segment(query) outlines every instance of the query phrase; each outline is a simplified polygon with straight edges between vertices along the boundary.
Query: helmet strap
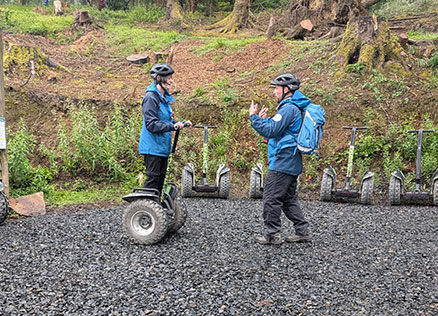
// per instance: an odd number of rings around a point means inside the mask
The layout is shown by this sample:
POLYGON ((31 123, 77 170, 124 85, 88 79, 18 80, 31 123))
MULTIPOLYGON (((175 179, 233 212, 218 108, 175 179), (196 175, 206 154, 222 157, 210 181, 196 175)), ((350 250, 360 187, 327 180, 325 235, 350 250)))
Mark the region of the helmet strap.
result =
POLYGON ((292 90, 289 86, 282 86, 282 96, 280 102, 284 100, 286 96, 289 92, 293 95, 294 94, 294 90, 292 90), (287 87, 287 89, 290 90, 285 92, 285 87, 287 87))

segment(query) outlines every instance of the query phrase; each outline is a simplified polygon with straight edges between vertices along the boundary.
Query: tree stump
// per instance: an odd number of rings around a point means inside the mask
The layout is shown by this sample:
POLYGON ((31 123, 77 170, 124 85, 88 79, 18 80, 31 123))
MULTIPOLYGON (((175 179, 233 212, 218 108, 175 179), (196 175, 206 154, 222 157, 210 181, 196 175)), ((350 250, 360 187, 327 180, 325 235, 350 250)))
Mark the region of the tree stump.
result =
POLYGON ((131 55, 126 58, 129 62, 136 64, 143 64, 148 63, 150 59, 148 55, 144 54, 134 54, 136 55, 131 55))
POLYGON ((269 25, 267 31, 267 38, 270 39, 274 36, 276 31, 275 26, 275 18, 271 16, 270 18, 269 25))
POLYGON ((393 62, 400 65, 406 70, 411 67, 411 61, 408 55, 403 49, 400 44, 397 37, 391 35, 387 21, 382 18, 377 18, 374 16, 362 16, 351 19, 348 23, 343 37, 337 51, 338 60, 341 65, 345 69, 348 65, 360 63, 364 65, 364 69, 369 72, 373 69, 382 70, 387 62, 393 62))
POLYGON ((33 79, 37 76, 41 76, 49 67, 68 72, 68 70, 64 67, 51 61, 40 49, 35 47, 14 45, 8 42, 5 42, 4 56, 4 66, 5 74, 10 77, 17 77, 33 79))
POLYGON ((93 18, 89 15, 88 11, 84 10, 76 10, 74 13, 74 19, 73 26, 76 27, 86 27, 94 23, 93 18))

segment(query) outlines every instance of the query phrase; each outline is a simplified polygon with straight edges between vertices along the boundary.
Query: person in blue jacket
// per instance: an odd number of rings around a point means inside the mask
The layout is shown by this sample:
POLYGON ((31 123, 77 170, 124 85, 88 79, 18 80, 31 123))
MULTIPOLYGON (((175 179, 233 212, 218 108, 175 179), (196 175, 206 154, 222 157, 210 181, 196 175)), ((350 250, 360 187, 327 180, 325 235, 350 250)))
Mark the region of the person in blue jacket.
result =
POLYGON ((258 105, 252 102, 249 111, 251 127, 263 137, 268 139, 268 153, 269 167, 267 172, 263 194, 263 208, 264 234, 255 240, 262 244, 273 244, 278 245, 284 243, 281 234, 281 221, 280 217, 282 212, 293 222, 295 233, 286 238, 287 242, 310 241, 311 237, 309 229, 309 224, 305 219, 297 198, 297 179, 302 171, 302 155, 297 151, 296 139, 302 122, 302 109, 310 104, 310 100, 299 91, 300 82, 298 78, 291 74, 280 74, 271 83, 274 88, 273 92, 278 104, 275 115, 269 118, 267 116, 267 108, 263 106, 258 115, 258 105))
MULTIPOLYGON (((170 65, 163 63, 158 63, 152 67, 150 72, 153 82, 147 87, 145 95, 142 101, 143 121, 139 144, 139 153, 144 156, 144 161, 146 168, 146 179, 144 185, 145 188, 156 188, 161 194, 166 176, 168 160, 171 151, 172 131, 184 128, 184 122, 178 122, 173 119, 174 115, 171 104, 175 100, 168 91, 173 83, 172 75, 174 71, 170 65)), ((192 126, 191 122, 187 120, 186 125, 192 126)))

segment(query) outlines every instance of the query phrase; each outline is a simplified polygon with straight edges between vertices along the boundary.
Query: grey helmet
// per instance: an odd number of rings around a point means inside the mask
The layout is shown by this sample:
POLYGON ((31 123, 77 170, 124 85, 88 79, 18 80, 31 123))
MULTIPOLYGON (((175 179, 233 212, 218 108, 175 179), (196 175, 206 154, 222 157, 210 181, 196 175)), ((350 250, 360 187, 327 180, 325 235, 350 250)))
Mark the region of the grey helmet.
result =
POLYGON ((287 93, 289 92, 285 92, 284 88, 287 87, 289 91, 290 91, 293 95, 295 91, 299 89, 300 85, 300 81, 297 77, 293 75, 288 73, 284 73, 279 75, 273 79, 273 80, 270 84, 274 86, 282 86, 283 88, 283 95, 281 99, 283 100, 287 93))
POLYGON ((158 75, 162 77, 168 76, 173 74, 174 72, 174 71, 171 66, 165 63, 158 63, 153 66, 152 67, 150 71, 151 76, 154 80, 156 79, 158 75))
POLYGON ((299 89, 300 85, 300 80, 295 76, 291 74, 287 73, 283 74, 281 74, 274 78, 274 79, 271 83, 271 85, 287 86, 289 89, 294 90, 294 91, 299 89))

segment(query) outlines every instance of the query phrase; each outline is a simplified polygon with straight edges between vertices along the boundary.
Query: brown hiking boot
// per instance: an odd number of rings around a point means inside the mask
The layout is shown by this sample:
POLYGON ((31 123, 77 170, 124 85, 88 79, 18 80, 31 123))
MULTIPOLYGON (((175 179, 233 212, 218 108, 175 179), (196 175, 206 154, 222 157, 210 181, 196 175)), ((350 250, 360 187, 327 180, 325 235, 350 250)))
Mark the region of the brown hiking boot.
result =
POLYGON ((283 240, 280 233, 277 233, 270 236, 272 237, 268 240, 266 236, 263 236, 265 235, 256 238, 256 241, 261 244, 266 245, 272 244, 273 245, 281 245, 283 242, 283 240))
POLYGON ((310 234, 308 235, 299 235, 293 234, 295 235, 291 235, 286 238, 286 241, 291 243, 298 242, 311 242, 312 240, 312 238, 310 234))

